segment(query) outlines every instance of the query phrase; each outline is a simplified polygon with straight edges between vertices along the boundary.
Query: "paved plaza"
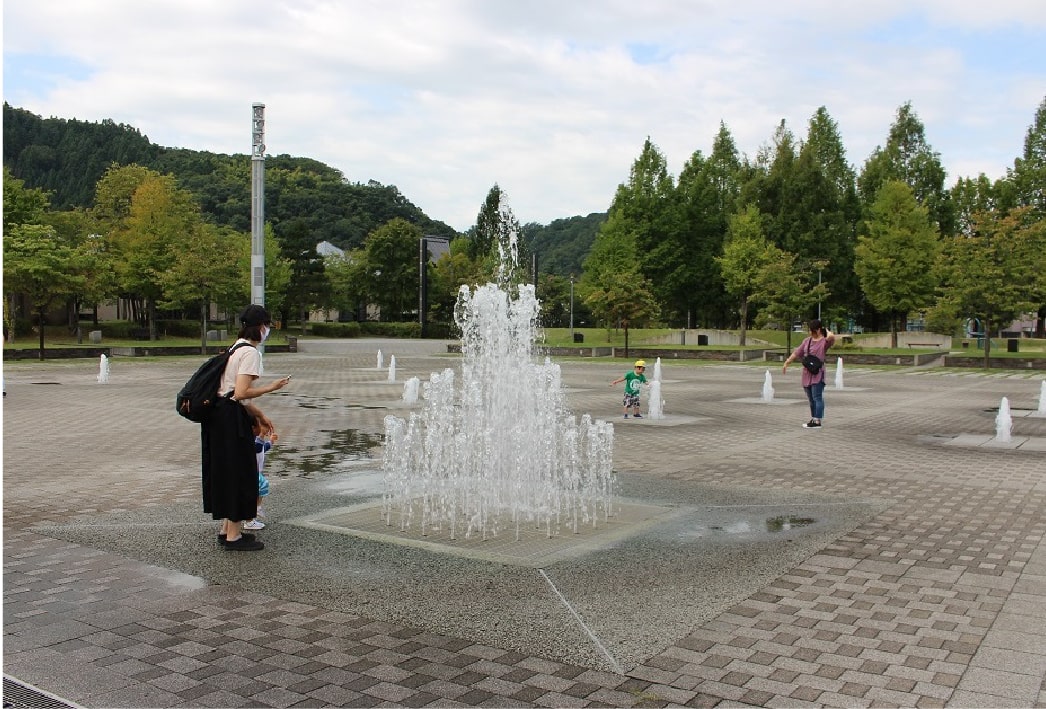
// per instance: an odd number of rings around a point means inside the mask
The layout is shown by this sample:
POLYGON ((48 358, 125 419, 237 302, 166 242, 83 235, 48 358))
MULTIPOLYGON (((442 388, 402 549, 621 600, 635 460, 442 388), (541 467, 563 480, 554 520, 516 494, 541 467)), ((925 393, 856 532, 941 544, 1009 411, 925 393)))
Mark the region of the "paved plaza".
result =
POLYGON ((627 359, 560 360, 570 410, 613 422, 620 514, 576 535, 561 528, 554 539, 427 539, 380 524, 382 434, 386 415, 409 417, 402 384, 460 363, 441 341, 305 341, 296 353, 266 355, 266 376, 294 375, 290 386, 259 401, 281 434, 266 464, 272 488, 260 553, 227 552, 216 542, 217 525, 200 511, 198 427, 174 414, 174 394, 202 358, 113 358, 108 383, 98 383, 98 361, 5 362, 3 416, 4 708, 8 707, 368 707, 372 706, 707 707, 1046 707, 1046 417, 1038 411, 1043 372, 847 366, 841 389, 829 362, 824 428, 802 429, 809 415, 797 365, 784 375, 772 364, 773 401, 763 400, 766 364, 662 362, 663 419, 622 419, 621 388, 607 386, 632 365, 627 359), (994 419, 1004 396, 1014 416, 1010 441, 998 440, 994 419), (396 358, 396 381, 375 363, 377 350, 396 358))

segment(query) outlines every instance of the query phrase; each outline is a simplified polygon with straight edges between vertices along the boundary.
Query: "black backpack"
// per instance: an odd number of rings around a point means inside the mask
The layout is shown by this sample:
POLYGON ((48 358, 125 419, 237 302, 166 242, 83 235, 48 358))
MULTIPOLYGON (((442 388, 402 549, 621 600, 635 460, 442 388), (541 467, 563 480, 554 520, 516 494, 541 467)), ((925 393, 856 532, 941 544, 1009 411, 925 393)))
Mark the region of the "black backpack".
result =
POLYGON ((212 357, 202 364, 176 395, 176 411, 185 418, 199 424, 206 419, 213 410, 218 397, 218 391, 223 373, 231 354, 241 346, 250 346, 248 342, 240 342, 224 352, 212 357))

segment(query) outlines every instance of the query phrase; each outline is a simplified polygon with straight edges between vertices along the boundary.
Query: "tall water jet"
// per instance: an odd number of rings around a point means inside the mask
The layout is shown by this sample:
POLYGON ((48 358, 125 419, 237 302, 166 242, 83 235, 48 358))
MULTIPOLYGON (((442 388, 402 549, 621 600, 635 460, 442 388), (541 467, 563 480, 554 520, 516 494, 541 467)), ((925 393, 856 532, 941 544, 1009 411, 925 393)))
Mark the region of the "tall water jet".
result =
POLYGON ((1007 398, 1003 397, 1001 401, 996 419, 996 434, 995 439, 1000 442, 1010 442, 1012 429, 1012 416, 1010 412, 1010 406, 1007 398))
POLYGON ((377 364, 376 369, 380 370, 384 368, 384 364, 383 355, 382 351, 378 348, 376 358, 377 364))
MULTIPOLYGON (((649 419, 664 419, 664 402, 662 398, 661 391, 662 383, 659 378, 655 378, 649 385, 648 412, 649 419)), ((657 377, 658 371, 655 367, 655 377, 657 377)))
POLYGON ((396 382, 396 360, 395 355, 391 355, 388 370, 388 382, 396 382))
POLYGON ((518 224, 503 204, 495 231, 500 258, 495 283, 460 289, 453 317, 462 334, 460 379, 451 368, 432 374, 426 388, 425 406, 407 418, 385 417, 384 487, 382 516, 387 525, 428 534, 441 531, 453 539, 480 535, 485 539, 513 526, 518 540, 521 528, 539 528, 549 537, 564 529, 576 532, 582 524, 594 526, 612 514, 614 478, 612 468, 613 426, 585 415, 579 420, 566 409, 559 365, 536 362, 533 353, 540 307, 532 284, 522 284, 516 256, 518 224))
POLYGON ((1046 379, 1041 383, 1038 409, 1038 413, 1046 414, 1046 379))
POLYGON ((835 389, 840 390, 844 388, 843 379, 843 360, 840 356, 837 360, 835 372, 835 389))
POLYGON ((405 383, 402 398, 405 403, 411 405, 417 403, 419 397, 420 379, 416 376, 408 379, 405 383))
POLYGON ((769 403, 774 400, 774 390, 772 382, 772 376, 770 370, 766 368, 762 392, 762 401, 769 403))
POLYGON ((100 354, 99 372, 97 378, 98 383, 106 384, 109 383, 110 375, 110 362, 105 354, 100 354))
POLYGON ((662 378, 661 363, 661 358, 657 357, 654 367, 653 372, 653 381, 661 382, 662 378))

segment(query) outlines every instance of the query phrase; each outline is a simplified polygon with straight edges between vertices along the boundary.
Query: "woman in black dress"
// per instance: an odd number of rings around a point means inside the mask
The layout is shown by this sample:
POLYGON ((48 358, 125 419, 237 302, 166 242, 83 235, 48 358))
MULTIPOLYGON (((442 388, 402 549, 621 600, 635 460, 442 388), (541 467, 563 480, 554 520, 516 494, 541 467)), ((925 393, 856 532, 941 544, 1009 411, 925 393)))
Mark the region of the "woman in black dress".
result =
POLYGON ((253 519, 256 515, 258 496, 258 476, 252 419, 257 419, 264 431, 274 434, 273 424, 252 401, 259 396, 283 388, 291 377, 284 377, 261 386, 253 386, 262 371, 261 353, 257 348, 268 336, 271 326, 270 314, 261 305, 249 305, 240 316, 241 328, 231 356, 226 366, 218 392, 220 397, 212 415, 201 424, 203 505, 205 512, 223 521, 218 537, 225 550, 252 551, 263 549, 265 545, 253 535, 241 531, 241 521, 253 519))

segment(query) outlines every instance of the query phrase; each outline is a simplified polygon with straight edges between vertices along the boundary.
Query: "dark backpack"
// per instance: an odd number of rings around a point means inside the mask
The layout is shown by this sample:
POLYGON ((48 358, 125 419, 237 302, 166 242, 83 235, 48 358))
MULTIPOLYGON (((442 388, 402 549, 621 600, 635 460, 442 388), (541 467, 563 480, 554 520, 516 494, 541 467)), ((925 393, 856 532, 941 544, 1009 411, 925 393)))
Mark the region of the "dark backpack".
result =
POLYGON ((223 373, 231 354, 241 346, 250 346, 248 342, 240 342, 227 350, 210 358, 199 367, 176 395, 176 411, 185 418, 196 423, 202 423, 213 410, 218 398, 218 391, 223 373))

